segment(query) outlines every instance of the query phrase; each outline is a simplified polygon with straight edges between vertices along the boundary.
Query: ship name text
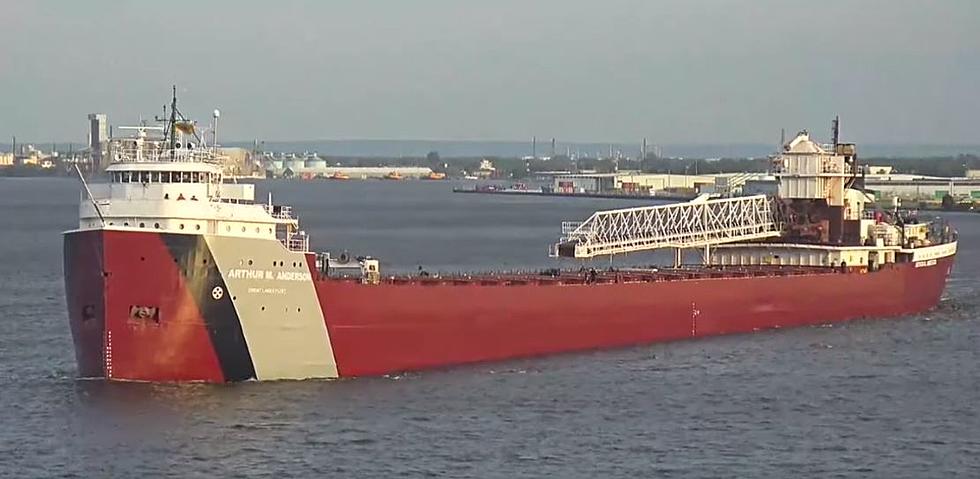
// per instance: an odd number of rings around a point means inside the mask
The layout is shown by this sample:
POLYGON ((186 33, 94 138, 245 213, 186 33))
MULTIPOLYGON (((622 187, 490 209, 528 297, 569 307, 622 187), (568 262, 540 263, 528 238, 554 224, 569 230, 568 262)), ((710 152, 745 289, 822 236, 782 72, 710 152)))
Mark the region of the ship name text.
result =
POLYGON ((272 280, 275 281, 312 281, 312 277, 309 272, 279 271, 252 269, 230 269, 226 275, 228 279, 272 280))

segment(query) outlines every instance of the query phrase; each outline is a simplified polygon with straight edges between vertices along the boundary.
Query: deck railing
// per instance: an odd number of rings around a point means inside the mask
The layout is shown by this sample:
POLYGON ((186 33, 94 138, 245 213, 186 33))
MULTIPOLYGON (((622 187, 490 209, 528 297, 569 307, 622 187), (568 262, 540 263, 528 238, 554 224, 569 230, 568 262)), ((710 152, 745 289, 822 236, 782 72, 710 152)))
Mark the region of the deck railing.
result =
POLYGON ((291 206, 283 205, 274 205, 264 204, 262 205, 266 212, 274 218, 279 219, 290 220, 295 219, 292 215, 292 210, 291 206))
POLYGON ((280 240, 289 251, 300 252, 309 252, 309 237, 304 234, 294 234, 280 239, 280 240))

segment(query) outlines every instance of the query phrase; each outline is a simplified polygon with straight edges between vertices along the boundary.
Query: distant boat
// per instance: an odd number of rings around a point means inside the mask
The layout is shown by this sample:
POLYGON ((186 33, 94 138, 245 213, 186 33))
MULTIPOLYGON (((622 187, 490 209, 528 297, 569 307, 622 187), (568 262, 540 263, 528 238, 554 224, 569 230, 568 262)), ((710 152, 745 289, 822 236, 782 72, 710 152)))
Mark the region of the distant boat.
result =
POLYGON ((336 180, 349 180, 350 176, 342 172, 338 171, 329 177, 329 179, 336 180))
POLYGON ((476 176, 470 175, 466 175, 465 174, 464 179, 469 180, 478 180, 480 179, 476 176))
POLYGON ((437 172, 432 172, 427 175, 422 177, 422 179, 431 180, 445 180, 447 177, 445 173, 437 172))
POLYGON ((392 171, 384 176, 383 179, 390 180, 403 180, 404 178, 401 174, 396 171, 392 171))

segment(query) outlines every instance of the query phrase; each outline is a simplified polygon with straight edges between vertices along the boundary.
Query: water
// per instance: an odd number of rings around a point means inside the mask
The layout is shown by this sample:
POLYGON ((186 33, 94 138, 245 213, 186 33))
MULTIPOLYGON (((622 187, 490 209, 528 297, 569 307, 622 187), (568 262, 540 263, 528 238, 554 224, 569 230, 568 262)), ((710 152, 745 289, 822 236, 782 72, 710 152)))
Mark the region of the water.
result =
MULTIPOLYGON (((980 381, 977 376, 980 298, 980 215, 949 215, 961 232, 961 254, 941 306, 929 314, 890 321, 862 321, 843 326, 808 328, 465 367, 382 378, 335 381, 199 385, 110 384, 75 380, 71 342, 64 311, 59 231, 74 226, 78 194, 74 181, 59 179, 0 179, 0 222, 6 226, 0 246, 0 477, 228 477, 660 477, 975 477, 980 469, 980 381)), ((595 209, 629 204, 606 200, 531 198, 450 194, 446 182, 271 183, 259 184, 259 191, 273 190, 276 200, 295 204, 317 248, 348 246, 351 252, 379 255, 390 269, 472 270, 498 265, 548 267, 547 248, 562 220, 581 219, 595 209)))

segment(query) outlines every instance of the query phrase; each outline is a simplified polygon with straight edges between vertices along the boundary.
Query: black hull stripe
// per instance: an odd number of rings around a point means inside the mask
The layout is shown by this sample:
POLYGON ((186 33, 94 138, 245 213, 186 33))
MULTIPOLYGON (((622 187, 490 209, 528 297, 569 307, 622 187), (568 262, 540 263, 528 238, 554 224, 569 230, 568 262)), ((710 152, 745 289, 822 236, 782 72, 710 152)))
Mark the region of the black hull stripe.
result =
POLYGON ((242 329, 240 320, 227 287, 203 235, 160 234, 182 274, 186 285, 202 314, 212 344, 223 372, 226 381, 239 381, 257 378, 255 370, 242 329), (221 296, 215 300, 213 293, 216 288, 220 288, 221 296))

